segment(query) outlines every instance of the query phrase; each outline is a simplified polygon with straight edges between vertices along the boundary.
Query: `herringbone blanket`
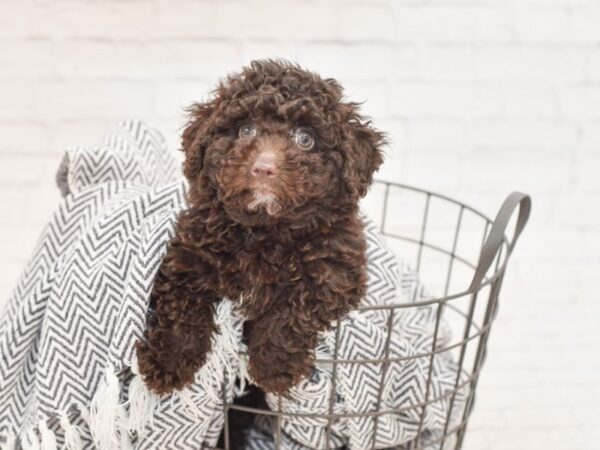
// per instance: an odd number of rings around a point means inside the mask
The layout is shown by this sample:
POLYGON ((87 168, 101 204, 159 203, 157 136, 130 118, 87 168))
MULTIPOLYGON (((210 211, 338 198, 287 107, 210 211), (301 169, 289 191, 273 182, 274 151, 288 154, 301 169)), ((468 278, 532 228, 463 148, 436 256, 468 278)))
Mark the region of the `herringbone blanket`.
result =
MULTIPOLYGON (((0 319, 0 447, 32 449, 195 449, 215 447, 224 424, 223 404, 241 393, 234 380, 245 377, 245 363, 238 353, 244 349, 240 339, 242 319, 227 298, 217 308, 217 321, 221 329, 208 360, 189 389, 159 399, 148 392, 138 376, 133 343, 142 335, 150 290, 178 214, 185 206, 185 185, 176 160, 166 147, 160 134, 141 123, 130 120, 108 135, 102 147, 91 149, 78 148, 67 151, 57 177, 64 197, 45 229, 0 319)), ((436 310, 428 307, 398 308, 392 316, 377 306, 423 299, 425 295, 415 274, 396 260, 373 226, 367 221, 369 289, 362 306, 376 308, 353 312, 321 337, 316 356, 326 360, 336 357, 347 362, 334 365, 320 362, 312 375, 284 397, 266 396, 270 408, 288 413, 281 422, 280 449, 325 449, 329 435, 329 448, 413 448, 420 436, 425 447, 444 431, 457 369, 449 356, 416 357, 432 350, 436 310), (308 417, 307 413, 335 414, 334 419, 308 417), (392 357, 393 363, 362 362, 392 357), (377 410, 392 411, 377 417, 377 410), (429 400, 428 408, 417 406, 429 400), (387 340, 388 326, 394 330, 387 340), (335 355, 335 338, 340 344, 335 355)), ((275 448, 273 421, 259 417, 248 435, 248 449, 275 448)), ((438 332, 438 345, 446 345, 451 337, 443 325, 438 332)), ((457 396, 454 407, 463 403, 457 396)))

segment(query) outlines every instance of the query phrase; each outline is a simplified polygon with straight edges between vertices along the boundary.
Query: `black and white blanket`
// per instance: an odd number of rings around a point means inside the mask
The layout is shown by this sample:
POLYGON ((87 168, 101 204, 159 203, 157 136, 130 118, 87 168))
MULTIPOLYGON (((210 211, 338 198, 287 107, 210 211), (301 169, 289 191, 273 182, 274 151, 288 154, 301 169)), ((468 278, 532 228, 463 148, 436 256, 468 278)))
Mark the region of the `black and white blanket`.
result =
MULTIPOLYGON (((246 379, 241 332, 242 319, 229 299, 220 303, 216 314, 221 333, 214 338, 213 352, 189 389, 159 398, 147 391, 138 374, 133 343, 142 335, 150 290, 178 214, 185 206, 185 187, 176 158, 168 151, 160 134, 137 121, 128 121, 107 136, 103 145, 95 149, 77 148, 67 151, 57 177, 64 198, 39 239, 37 246, 0 318, 0 449, 198 449, 215 447, 224 424, 223 403, 242 393, 236 379, 246 379)), ((284 411, 280 449, 316 449, 328 447, 361 450, 368 448, 412 448, 420 435, 425 447, 444 431, 456 378, 456 365, 444 352, 433 358, 415 356, 431 352, 436 310, 428 307, 398 308, 390 320, 389 312, 378 308, 353 312, 321 336, 316 353, 318 358, 333 359, 336 335, 341 339, 337 358, 348 362, 336 365, 318 364, 312 376, 293 389, 287 397, 266 396, 270 408, 284 411), (328 414, 342 414, 329 425, 327 419, 302 415, 307 413, 328 414), (352 363, 360 359, 375 360, 395 357, 394 363, 352 363), (387 326, 394 326, 390 341, 386 344, 387 326), (394 411, 376 418, 378 409, 394 411), (426 409, 416 406, 427 400, 431 401, 426 409)), ((362 306, 375 306, 424 299, 425 295, 416 275, 396 259, 374 227, 367 222, 369 289, 362 306)), ((273 422, 260 417, 248 434, 248 449, 274 449, 273 422)), ((443 325, 437 335, 440 346, 449 343, 450 333, 443 325)), ((455 408, 463 402, 458 396, 454 402, 455 408)))

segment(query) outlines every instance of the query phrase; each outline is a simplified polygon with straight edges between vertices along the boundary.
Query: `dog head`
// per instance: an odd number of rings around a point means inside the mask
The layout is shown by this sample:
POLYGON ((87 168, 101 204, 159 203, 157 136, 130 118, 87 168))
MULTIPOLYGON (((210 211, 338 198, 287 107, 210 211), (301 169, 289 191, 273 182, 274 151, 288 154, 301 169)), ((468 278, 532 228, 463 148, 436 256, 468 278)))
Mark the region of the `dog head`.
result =
POLYGON ((334 79, 325 79, 288 62, 267 60, 253 62, 240 73, 221 81, 210 100, 190 106, 190 120, 183 133, 184 173, 190 183, 192 203, 194 190, 210 190, 232 219, 244 225, 263 225, 285 220, 299 222, 317 219, 341 208, 354 208, 371 183, 373 174, 382 162, 383 135, 360 116, 357 103, 343 101, 341 87, 334 79))

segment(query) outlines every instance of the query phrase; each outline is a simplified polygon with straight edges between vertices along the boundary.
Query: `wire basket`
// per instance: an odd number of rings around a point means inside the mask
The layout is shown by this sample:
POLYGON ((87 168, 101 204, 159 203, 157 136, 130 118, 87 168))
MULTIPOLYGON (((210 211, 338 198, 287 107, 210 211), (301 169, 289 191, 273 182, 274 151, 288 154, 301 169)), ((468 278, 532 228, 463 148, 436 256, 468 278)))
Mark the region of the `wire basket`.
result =
MULTIPOLYGON (((509 195, 493 221, 475 209, 443 195, 396 183, 376 181, 362 206, 370 219, 377 220, 378 228, 391 248, 414 268, 426 285, 430 295, 426 301, 417 301, 383 306, 392 318, 397 309, 429 306, 435 308, 435 322, 431 350, 416 357, 429 359, 429 371, 426 383, 424 401, 396 410, 385 408, 378 402, 376 410, 367 414, 373 417, 376 437, 378 420, 386 414, 398 414, 412 408, 420 414, 417 438, 406 446, 393 448, 415 450, 446 449, 461 450, 469 417, 473 407, 478 379, 486 354, 486 346, 497 309, 500 290, 509 257, 528 219, 531 208, 530 197, 517 191, 509 195), (442 431, 424 445, 421 438, 426 409, 439 400, 430 391, 434 356, 449 353, 458 367, 452 389, 444 394, 450 405, 442 431), (438 334, 442 321, 452 329, 453 340, 441 348, 438 344, 438 334), (505 234, 509 226, 515 224, 511 240, 505 234), (462 400, 459 410, 453 406, 459 393, 462 400), (518 215, 513 216, 518 207, 518 215)), ((282 449, 282 421, 303 417, 317 418, 327 421, 326 449, 332 448, 330 436, 333 422, 345 416, 333 411, 333 400, 328 414, 318 414, 308 411, 292 414, 281 411, 281 400, 278 408, 272 409, 256 400, 234 403, 224 399, 224 426, 218 449, 229 450, 240 448, 235 436, 239 426, 235 421, 236 415, 244 414, 251 418, 268 417, 273 423, 274 450, 282 449)), ((375 361, 346 361, 338 359, 339 337, 337 332, 333 360, 315 360, 316 364, 329 364, 332 372, 331 399, 335 395, 336 370, 340 364, 382 364, 384 373, 393 359, 387 358, 375 361)), ((387 330, 386 353, 387 357, 392 330, 391 325, 387 330)), ((385 386, 380 382, 379 401, 385 386)), ((377 449, 375 436, 370 448, 377 449)))

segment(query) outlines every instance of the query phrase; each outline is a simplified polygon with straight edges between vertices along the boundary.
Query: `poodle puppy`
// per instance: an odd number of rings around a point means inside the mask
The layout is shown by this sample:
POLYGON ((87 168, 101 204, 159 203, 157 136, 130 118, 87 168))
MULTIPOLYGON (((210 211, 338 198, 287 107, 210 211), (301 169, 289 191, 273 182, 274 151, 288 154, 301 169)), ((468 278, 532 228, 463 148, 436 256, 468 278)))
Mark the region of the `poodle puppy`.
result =
POLYGON ((192 384, 196 372, 206 361, 213 333, 219 333, 213 317, 216 303, 224 297, 239 299, 237 305, 246 320, 244 328, 249 357, 249 374, 264 391, 281 394, 311 374, 318 334, 356 307, 365 293, 367 277, 363 225, 358 215, 358 200, 364 196, 381 161, 385 137, 358 113, 358 104, 344 100, 341 84, 281 60, 254 61, 240 72, 221 81, 210 100, 190 106, 190 120, 182 135, 183 171, 189 183, 188 208, 181 213, 153 287, 150 303, 154 310, 143 340, 136 342, 140 372, 150 389, 162 395, 192 384))

